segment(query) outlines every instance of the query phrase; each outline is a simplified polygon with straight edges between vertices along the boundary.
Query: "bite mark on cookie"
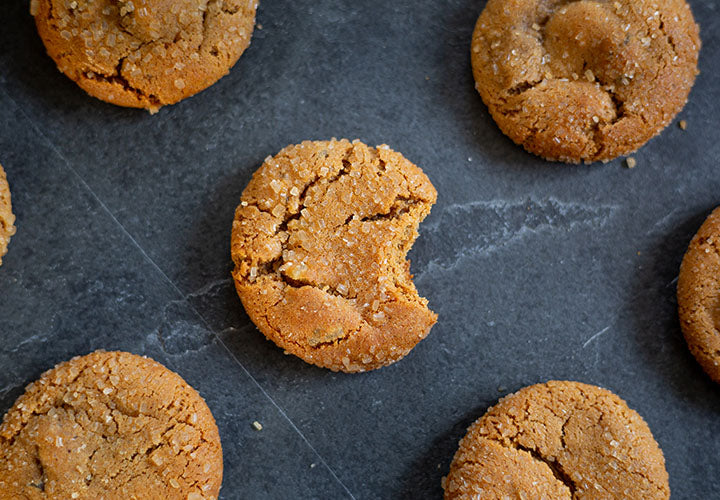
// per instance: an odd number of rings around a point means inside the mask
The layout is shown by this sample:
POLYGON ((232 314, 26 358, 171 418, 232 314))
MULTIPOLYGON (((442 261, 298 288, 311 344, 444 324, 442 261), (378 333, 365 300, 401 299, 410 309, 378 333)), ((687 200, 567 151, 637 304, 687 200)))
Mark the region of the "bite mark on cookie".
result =
POLYGON ((359 142, 329 141, 302 144, 288 148, 274 158, 268 158, 246 190, 237 211, 233 231, 234 276, 239 293, 248 311, 264 333, 281 346, 311 362, 346 371, 360 371, 391 362, 406 354, 418 340, 426 335, 435 318, 413 285, 406 256, 416 237, 418 224, 426 216, 437 195, 420 169, 386 147, 370 148, 359 142), (399 317, 409 330, 404 335, 388 324, 399 317), (417 319, 405 318, 413 310, 417 319))

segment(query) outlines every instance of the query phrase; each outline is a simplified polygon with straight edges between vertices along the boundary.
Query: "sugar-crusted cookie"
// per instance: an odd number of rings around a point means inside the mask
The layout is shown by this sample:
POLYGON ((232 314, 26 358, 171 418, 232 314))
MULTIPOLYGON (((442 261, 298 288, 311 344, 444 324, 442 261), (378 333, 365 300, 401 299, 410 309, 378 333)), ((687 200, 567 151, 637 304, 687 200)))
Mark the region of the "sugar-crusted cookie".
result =
POLYGON ((11 236, 15 234, 16 229, 14 225, 15 217, 12 212, 10 188, 7 181, 6 174, 0 164, 0 265, 2 265, 2 258, 7 252, 8 246, 11 236))
POLYGON ((216 424, 205 402, 183 379, 155 361, 128 353, 100 351, 65 362, 43 374, 39 380, 31 384, 6 415, 0 429, 0 499, 172 499, 195 500, 216 498, 221 485, 223 466, 221 445, 216 424))
POLYGON ((249 44, 254 25, 257 0, 31 0, 31 12, 34 16, 38 31, 50 56, 54 59, 60 70, 91 95, 113 104, 156 111, 162 106, 175 103, 208 87, 227 74, 249 44))
POLYGON ((275 157, 267 159, 256 172, 243 194, 235 215, 232 233, 232 255, 235 265, 233 275, 238 293, 251 319, 268 338, 284 349, 310 363, 336 371, 359 372, 387 365, 403 357, 427 335, 437 316, 427 308, 427 301, 419 296, 413 283, 406 255, 418 235, 417 228, 436 200, 436 191, 422 170, 386 146, 371 148, 358 141, 333 140, 303 143, 285 148, 275 157))
POLYGON ((636 150, 663 129, 684 106, 695 79, 700 46, 699 29, 685 0, 489 0, 476 25, 472 41, 471 56, 476 87, 502 131, 529 151, 547 159, 573 163, 609 160, 636 150))
POLYGON ((691 351, 708 375, 715 381, 720 383, 720 208, 716 208, 706 220, 692 240, 682 262, 678 280, 678 301, 680 321, 685 338, 691 351))
POLYGON ((575 382, 552 381, 527 387, 502 399, 469 428, 456 453, 448 476, 444 481, 445 499, 562 498, 669 499, 670 493, 663 455, 644 420, 621 399, 605 389, 575 382))

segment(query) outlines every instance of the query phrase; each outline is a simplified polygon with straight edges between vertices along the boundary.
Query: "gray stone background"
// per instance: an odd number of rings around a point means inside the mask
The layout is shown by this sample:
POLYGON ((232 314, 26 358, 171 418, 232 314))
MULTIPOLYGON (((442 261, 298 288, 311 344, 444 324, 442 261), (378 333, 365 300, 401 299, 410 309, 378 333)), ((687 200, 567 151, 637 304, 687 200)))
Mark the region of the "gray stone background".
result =
POLYGON ((4 2, 0 35, 0 159, 10 179, 18 229, 0 271, 0 412, 5 412, 27 384, 58 362, 102 347, 149 355, 178 372, 205 397, 219 424, 225 455, 223 498, 441 498, 440 483, 466 427, 504 394, 547 379, 570 379, 601 385, 619 394, 646 419, 665 454, 674 498, 718 498, 717 477, 720 467, 720 393, 689 355, 677 321, 675 287, 678 268, 687 243, 711 209, 720 203, 719 56, 720 1, 690 0, 704 41, 698 81, 680 118, 687 120, 687 132, 674 124, 635 155, 639 166, 629 171, 619 159, 606 165, 574 166, 547 163, 522 151, 500 133, 473 88, 468 46, 474 23, 485 2, 458 0, 400 2, 331 0, 261 1, 253 43, 229 75, 208 90, 154 116, 101 103, 89 97, 55 69, 36 33, 26 0, 4 2), (291 143, 335 136, 389 145, 423 168, 440 193, 410 256, 417 286, 441 318, 430 334, 408 357, 393 366, 363 375, 334 374, 285 355, 254 329, 235 294, 230 280, 229 233, 238 196, 263 158, 291 143), (259 433, 250 426, 255 419, 265 426, 259 433))

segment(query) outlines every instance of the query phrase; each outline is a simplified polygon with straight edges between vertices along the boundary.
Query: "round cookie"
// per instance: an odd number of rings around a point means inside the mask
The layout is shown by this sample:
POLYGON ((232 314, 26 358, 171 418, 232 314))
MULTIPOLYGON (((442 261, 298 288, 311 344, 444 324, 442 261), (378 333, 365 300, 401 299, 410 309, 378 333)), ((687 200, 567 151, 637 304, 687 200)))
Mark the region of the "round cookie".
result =
POLYGON ((235 214, 231 245, 236 289, 251 319, 265 336, 282 348, 310 363, 336 371, 361 372, 393 363, 404 356, 427 334, 437 318, 417 292, 412 280, 406 255, 418 235, 417 228, 436 200, 436 191, 422 170, 386 146, 371 148, 358 141, 333 141, 304 142, 286 148, 273 158, 268 157, 247 186, 235 214))
POLYGON ((680 322, 686 340, 692 353, 709 376, 720 384, 720 207, 714 210, 701 227, 690 243, 681 265, 678 280, 678 301, 680 322))
POLYGON ((576 382, 552 381, 527 387, 502 399, 483 416, 470 426, 455 455, 448 477, 444 479, 445 499, 478 498, 488 499, 515 498, 592 499, 669 499, 670 493, 663 455, 644 420, 621 399, 605 389, 576 382))
POLYGON ((39 380, 31 384, 5 416, 0 431, 0 498, 75 499, 124 498, 201 500, 216 498, 221 485, 223 465, 221 444, 215 422, 204 400, 180 377, 155 361, 128 353, 100 351, 63 363, 43 374, 39 380))
POLYGON ((471 57, 476 87, 494 119, 504 133, 528 151, 550 160, 572 163, 609 160, 636 150, 663 129, 684 106, 695 79, 700 46, 699 29, 685 0, 489 0, 476 25, 472 40, 471 57))
POLYGON ((117 105, 147 109, 154 113, 162 106, 175 103, 210 86, 227 73, 248 46, 254 26, 257 0, 31 0, 31 13, 35 18, 37 28, 49 54, 55 61, 59 69, 92 96, 117 105))
POLYGON ((15 217, 12 212, 11 196, 5 172, 0 164, 0 265, 2 265, 2 258, 7 252, 8 246, 11 236, 15 234, 16 228, 14 227, 15 217))

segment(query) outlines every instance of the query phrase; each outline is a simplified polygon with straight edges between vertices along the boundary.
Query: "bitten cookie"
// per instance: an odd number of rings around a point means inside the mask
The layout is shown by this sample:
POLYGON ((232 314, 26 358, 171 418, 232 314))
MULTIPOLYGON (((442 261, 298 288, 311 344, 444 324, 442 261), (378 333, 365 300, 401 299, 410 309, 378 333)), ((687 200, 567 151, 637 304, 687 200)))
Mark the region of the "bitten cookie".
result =
POLYGON ((605 389, 576 382, 552 381, 527 387, 502 399, 471 426, 460 444, 444 484, 445 500, 478 498, 489 499, 513 498, 592 499, 669 499, 670 493, 663 455, 644 420, 621 399, 605 389))
POLYGON ((692 240, 682 262, 678 280, 678 299, 680 323, 686 340, 692 353, 709 376, 720 384, 720 208, 716 208, 704 223, 692 240))
POLYGON ((232 257, 235 264, 233 275, 238 293, 251 319, 265 336, 284 349, 310 363, 336 371, 360 372, 391 364, 404 356, 427 335, 437 316, 427 308, 427 301, 419 296, 413 283, 406 255, 418 235, 417 228, 436 200, 436 191, 422 170, 386 146, 371 148, 358 141, 332 141, 304 142, 286 148, 273 158, 269 157, 255 173, 242 195, 240 206, 236 210, 232 233, 232 257))
POLYGON ((11 196, 7 180, 6 175, 0 164, 0 265, 2 265, 2 258, 7 252, 9 242, 12 235, 14 235, 16 230, 14 225, 15 217, 12 212, 11 200, 11 196))
POLYGON ((684 0, 489 0, 476 25, 472 40, 471 57, 476 87, 494 119, 504 133, 527 150, 549 160, 573 163, 609 160, 636 150, 663 129, 684 106, 695 79, 700 46, 699 31, 689 7, 684 0))
POLYGON ((216 498, 221 485, 223 466, 221 445, 215 421, 202 398, 180 377, 155 361, 128 353, 100 351, 60 364, 29 386, 6 415, 0 429, 0 499, 169 499, 196 500, 216 498))
POLYGON ((156 111, 162 106, 175 103, 210 86, 227 73, 248 46, 254 25, 257 0, 31 0, 31 13, 35 18, 37 28, 49 54, 55 61, 59 69, 91 95, 113 104, 156 111))

